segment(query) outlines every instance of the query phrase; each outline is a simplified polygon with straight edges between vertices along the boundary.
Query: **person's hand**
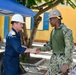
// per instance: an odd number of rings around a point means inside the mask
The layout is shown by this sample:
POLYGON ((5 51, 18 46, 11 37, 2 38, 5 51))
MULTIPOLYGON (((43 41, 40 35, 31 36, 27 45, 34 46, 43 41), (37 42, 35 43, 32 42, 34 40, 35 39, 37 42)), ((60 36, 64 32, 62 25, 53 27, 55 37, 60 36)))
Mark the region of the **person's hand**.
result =
POLYGON ((44 75, 48 75, 47 71, 44 75))
POLYGON ((68 65, 66 64, 64 64, 61 69, 61 72, 64 73, 67 71, 68 67, 68 65))
POLYGON ((40 53, 41 49, 40 48, 36 48, 37 54, 40 53))
POLYGON ((40 50, 36 48, 31 49, 33 48, 27 48, 24 53, 32 53, 36 54, 40 53, 40 50))
POLYGON ((37 54, 40 53, 40 49, 36 48, 33 48, 33 50, 31 50, 31 53, 37 54))

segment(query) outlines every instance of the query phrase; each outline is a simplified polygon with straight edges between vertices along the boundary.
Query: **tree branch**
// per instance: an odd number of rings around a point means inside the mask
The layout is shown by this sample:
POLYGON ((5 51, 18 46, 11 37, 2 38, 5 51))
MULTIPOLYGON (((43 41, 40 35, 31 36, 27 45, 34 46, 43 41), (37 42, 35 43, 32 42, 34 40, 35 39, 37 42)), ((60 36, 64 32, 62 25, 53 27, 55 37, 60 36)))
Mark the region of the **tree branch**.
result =
POLYGON ((50 1, 46 3, 46 2, 43 4, 39 6, 37 5, 36 7, 32 7, 32 9, 38 9, 39 11, 39 8, 42 8, 46 6, 49 6, 49 4, 57 2, 55 1, 57 0, 54 0, 50 1))
POLYGON ((36 14, 35 18, 36 18, 43 13, 48 10, 54 7, 55 6, 56 6, 61 2, 59 0, 55 0, 57 1, 53 3, 47 7, 43 9, 38 13, 36 14))

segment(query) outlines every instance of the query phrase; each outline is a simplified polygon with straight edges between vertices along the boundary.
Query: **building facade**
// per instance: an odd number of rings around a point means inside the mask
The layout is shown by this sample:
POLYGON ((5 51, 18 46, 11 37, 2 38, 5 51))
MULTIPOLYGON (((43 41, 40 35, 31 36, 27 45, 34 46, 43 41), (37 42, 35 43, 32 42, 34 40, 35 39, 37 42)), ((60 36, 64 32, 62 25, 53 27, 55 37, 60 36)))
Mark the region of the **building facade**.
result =
MULTIPOLYGON (((62 14, 63 19, 62 22, 70 28, 73 32, 74 41, 76 44, 76 9, 73 9, 72 7, 64 5, 57 5, 59 6, 55 7, 56 9, 57 7, 58 11, 59 9, 62 14)), ((52 28, 49 23, 48 15, 50 10, 47 11, 42 14, 41 13, 42 19, 42 20, 39 25, 35 38, 35 41, 41 42, 45 42, 49 40, 51 29, 52 31, 52 28)), ((3 39, 7 37, 6 36, 11 28, 11 24, 10 23, 11 19, 11 15, 10 17, 8 16, 0 16, 0 35, 3 39)), ((32 18, 30 17, 26 17, 26 25, 27 29, 28 37, 30 37, 31 29, 32 31, 34 20, 32 16, 32 18)), ((34 9, 34 16, 37 12, 36 9, 35 11, 34 9)))

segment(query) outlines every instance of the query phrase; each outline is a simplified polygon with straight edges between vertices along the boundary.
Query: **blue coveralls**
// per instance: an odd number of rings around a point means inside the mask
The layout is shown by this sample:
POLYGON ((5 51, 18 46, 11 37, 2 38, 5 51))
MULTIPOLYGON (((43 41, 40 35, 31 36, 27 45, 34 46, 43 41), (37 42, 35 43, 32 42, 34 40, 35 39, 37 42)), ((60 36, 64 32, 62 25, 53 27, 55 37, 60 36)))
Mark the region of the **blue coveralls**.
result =
POLYGON ((15 31, 16 30, 12 28, 8 35, 7 34, 6 41, 5 53, 4 58, 4 75, 17 75, 19 71, 19 54, 25 53, 23 52, 27 49, 23 47, 22 48, 20 38, 20 34, 15 31))

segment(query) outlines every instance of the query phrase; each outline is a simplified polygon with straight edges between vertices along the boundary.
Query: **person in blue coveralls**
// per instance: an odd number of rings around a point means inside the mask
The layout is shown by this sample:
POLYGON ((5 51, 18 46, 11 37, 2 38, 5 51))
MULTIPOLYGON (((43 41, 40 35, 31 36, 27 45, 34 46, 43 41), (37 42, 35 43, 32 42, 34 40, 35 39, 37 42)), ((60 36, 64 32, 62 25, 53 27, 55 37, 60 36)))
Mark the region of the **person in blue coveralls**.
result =
POLYGON ((23 20, 23 16, 19 14, 14 14, 16 15, 13 15, 11 23, 12 24, 12 28, 8 34, 6 38, 6 45, 5 49, 4 62, 4 75, 18 75, 19 69, 19 54, 27 53, 30 52, 34 53, 38 52, 34 49, 29 48, 29 49, 26 47, 22 47, 21 44, 20 36, 19 31, 22 30, 23 25, 25 22, 23 20))

